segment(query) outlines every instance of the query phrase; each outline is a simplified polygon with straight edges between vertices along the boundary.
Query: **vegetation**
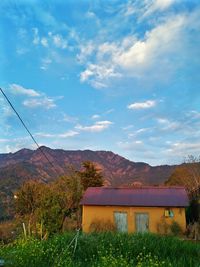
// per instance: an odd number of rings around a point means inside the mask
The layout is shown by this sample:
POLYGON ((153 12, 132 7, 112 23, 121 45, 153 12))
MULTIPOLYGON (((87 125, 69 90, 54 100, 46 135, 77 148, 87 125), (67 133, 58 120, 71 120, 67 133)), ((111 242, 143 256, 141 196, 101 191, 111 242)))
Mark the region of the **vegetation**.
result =
POLYGON ((77 171, 71 167, 68 175, 60 177, 59 179, 50 184, 46 184, 36 181, 29 181, 23 184, 22 186, 15 195, 15 199, 16 217, 21 219, 25 224, 25 232, 27 228, 28 235, 38 235, 42 238, 46 238, 47 236, 64 230, 66 225, 66 221, 71 223, 74 226, 72 219, 76 222, 76 227, 80 228, 81 222, 81 212, 79 204, 85 190, 90 186, 101 186, 103 183, 103 177, 100 171, 96 169, 95 165, 89 161, 83 163, 83 170, 77 171))
POLYGON ((174 220, 170 226, 171 233, 176 236, 180 236, 182 233, 182 229, 180 225, 175 221, 174 220))
POLYGON ((112 222, 109 220, 105 220, 95 219, 95 221, 94 219, 90 225, 90 229, 89 227, 90 232, 97 232, 95 233, 104 232, 114 232, 118 229, 116 229, 116 225, 112 222))
POLYGON ((105 267, 109 266, 114 267, 149 267, 158 266, 167 267, 171 266, 182 267, 199 267, 200 251, 200 244, 196 244, 186 241, 182 241, 174 237, 154 235, 155 234, 135 234, 103 233, 99 234, 95 233, 91 234, 79 234, 76 245, 75 233, 67 233, 62 235, 55 235, 47 240, 40 241, 36 239, 24 240, 19 240, 14 243, 0 248, 0 258, 3 258, 6 262, 5 266, 10 267, 14 266, 23 267, 29 266, 30 267, 57 267, 61 266, 66 267, 105 267))
POLYGON ((199 221, 200 221, 200 157, 188 156, 185 161, 182 165, 177 166, 175 170, 166 182, 166 184, 172 186, 176 185, 180 185, 185 187, 188 193, 188 195, 190 199, 190 205, 187 210, 186 213, 187 223, 193 223, 199 221))
POLYGON ((84 191, 89 187, 95 187, 102 186, 104 181, 102 173, 97 169, 93 163, 89 161, 84 161, 82 165, 83 166, 83 170, 77 173, 80 175, 81 179, 81 181, 84 191))
POLYGON ((185 161, 184 164, 178 166, 166 182, 167 185, 180 185, 185 186, 189 194, 191 199, 197 198, 198 190, 200 187, 200 158, 197 158, 193 156, 188 156, 185 161))

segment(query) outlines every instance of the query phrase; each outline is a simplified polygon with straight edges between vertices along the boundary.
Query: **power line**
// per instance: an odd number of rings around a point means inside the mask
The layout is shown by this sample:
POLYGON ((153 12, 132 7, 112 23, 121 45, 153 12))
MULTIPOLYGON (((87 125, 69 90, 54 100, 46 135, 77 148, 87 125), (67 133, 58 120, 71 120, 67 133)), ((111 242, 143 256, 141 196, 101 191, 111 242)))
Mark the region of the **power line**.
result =
POLYGON ((0 90, 3 95, 9 104, 10 106, 13 110, 24 127, 30 136, 31 138, 34 142, 41 153, 46 159, 48 162, 53 168, 56 174, 59 176, 59 175, 54 165, 50 160, 48 157, 39 145, 34 137, 31 133, 30 131, 17 111, 10 101, 7 96, 4 92, 2 88, 0 88, 0 90))

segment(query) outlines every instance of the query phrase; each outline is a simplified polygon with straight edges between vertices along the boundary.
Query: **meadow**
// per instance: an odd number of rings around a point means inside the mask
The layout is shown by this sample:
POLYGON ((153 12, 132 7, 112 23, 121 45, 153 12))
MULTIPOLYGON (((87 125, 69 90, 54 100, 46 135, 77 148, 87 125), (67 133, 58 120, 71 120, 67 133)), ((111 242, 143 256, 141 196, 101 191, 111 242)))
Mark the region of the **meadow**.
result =
POLYGON ((156 266, 167 267, 200 267, 200 244, 182 240, 171 236, 161 236, 153 234, 130 234, 108 233, 79 234, 77 240, 74 233, 66 233, 61 235, 56 235, 46 240, 41 241, 36 239, 30 239, 26 240, 20 239, 9 245, 1 245, 0 250, 0 258, 4 259, 7 267, 37 267, 86 267, 129 267, 133 266, 140 267, 152 267, 156 266))

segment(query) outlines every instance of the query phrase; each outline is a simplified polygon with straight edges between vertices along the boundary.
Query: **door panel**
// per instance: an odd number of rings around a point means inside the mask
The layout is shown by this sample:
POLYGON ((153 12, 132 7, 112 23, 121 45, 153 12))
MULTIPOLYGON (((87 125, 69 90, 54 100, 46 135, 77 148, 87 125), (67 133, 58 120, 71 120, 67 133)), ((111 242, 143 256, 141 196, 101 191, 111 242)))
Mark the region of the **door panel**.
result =
POLYGON ((125 212, 114 212, 114 216, 115 224, 116 226, 118 231, 121 232, 126 232, 128 231, 127 220, 127 213, 125 212))
POLYGON ((136 213, 135 216, 136 228, 136 232, 148 232, 149 228, 149 217, 148 213, 136 213))

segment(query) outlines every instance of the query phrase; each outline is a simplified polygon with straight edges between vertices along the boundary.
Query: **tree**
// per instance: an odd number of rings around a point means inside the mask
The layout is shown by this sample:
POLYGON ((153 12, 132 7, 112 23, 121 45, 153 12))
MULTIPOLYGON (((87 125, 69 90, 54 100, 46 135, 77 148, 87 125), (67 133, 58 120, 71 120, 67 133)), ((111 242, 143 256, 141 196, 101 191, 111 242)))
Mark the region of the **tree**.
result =
POLYGON ((200 185, 200 158, 197 158, 193 156, 188 156, 185 161, 182 165, 178 166, 169 178, 166 183, 168 185, 180 185, 184 186, 187 190, 190 197, 190 198, 194 198, 198 197, 199 193, 200 185))
POLYGON ((71 168, 69 175, 60 177, 59 179, 54 182, 50 184, 43 184, 38 182, 32 181, 26 182, 19 190, 15 195, 16 214, 23 218, 24 223, 28 218, 28 224, 35 234, 37 231, 37 225, 40 225, 43 230, 44 235, 46 233, 51 234, 62 230, 65 218, 70 216, 75 213, 76 216, 77 226, 80 227, 80 210, 79 205, 83 190, 81 182, 81 178, 75 170, 71 168))
POLYGON ((81 183, 81 178, 78 173, 77 171, 76 171, 72 168, 70 168, 70 173, 69 175, 60 177, 55 183, 54 186, 55 190, 58 192, 61 197, 60 199, 62 208, 63 208, 64 212, 62 222, 62 228, 65 218, 68 216, 72 216, 70 215, 75 214, 76 219, 77 227, 80 227, 81 220, 80 215, 80 208, 79 204, 82 197, 83 191, 83 187, 81 183))
POLYGON ((25 182, 20 189, 16 192, 14 196, 15 200, 15 205, 17 214, 22 215, 29 215, 33 214, 40 204, 41 196, 44 192, 44 189, 45 185, 39 182, 30 180, 32 181, 25 182))
POLYGON ((199 157, 197 158, 193 156, 188 156, 183 164, 177 167, 170 177, 166 183, 168 185, 180 185, 185 187, 188 193, 189 198, 190 200, 190 204, 186 212, 187 221, 189 222, 198 221, 200 218, 200 159, 199 157))
POLYGON ((102 186, 104 181, 103 176, 100 170, 96 168, 96 167, 93 162, 88 161, 84 161, 82 165, 84 169, 83 170, 78 172, 81 178, 81 181, 84 191, 89 187, 95 187, 102 186))

